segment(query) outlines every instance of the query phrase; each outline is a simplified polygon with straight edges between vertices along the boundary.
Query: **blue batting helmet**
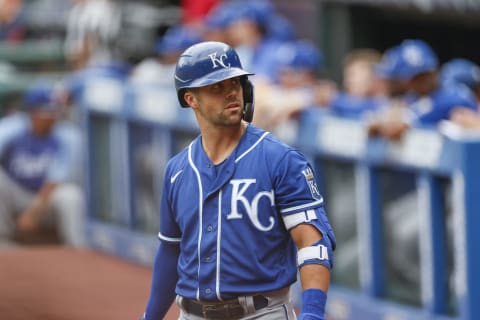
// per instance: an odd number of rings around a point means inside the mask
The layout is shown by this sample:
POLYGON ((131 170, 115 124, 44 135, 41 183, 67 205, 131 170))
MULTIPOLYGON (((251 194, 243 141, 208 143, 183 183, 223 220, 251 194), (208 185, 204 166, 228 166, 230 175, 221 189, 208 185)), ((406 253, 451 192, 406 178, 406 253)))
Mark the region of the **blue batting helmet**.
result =
POLYGON ((186 89, 206 86, 212 84, 228 79, 236 77, 241 77, 242 84, 245 103, 245 109, 251 108, 252 111, 246 110, 247 114, 244 113, 244 119, 248 121, 252 117, 253 107, 253 87, 246 76, 254 74, 243 70, 240 60, 235 50, 227 44, 220 42, 208 41, 192 45, 181 54, 177 63, 175 73, 175 85, 179 102, 182 107, 187 107, 189 106, 184 99, 184 93, 186 89))

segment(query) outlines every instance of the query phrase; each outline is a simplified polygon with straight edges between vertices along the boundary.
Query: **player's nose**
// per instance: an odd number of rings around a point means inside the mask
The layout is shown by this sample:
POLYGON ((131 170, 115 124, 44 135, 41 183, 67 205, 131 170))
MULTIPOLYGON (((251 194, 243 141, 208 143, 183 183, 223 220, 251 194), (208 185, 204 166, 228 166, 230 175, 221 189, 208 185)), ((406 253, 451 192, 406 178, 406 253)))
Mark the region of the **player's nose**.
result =
POLYGON ((227 87, 227 99, 232 99, 232 97, 239 97, 241 93, 241 86, 235 83, 229 83, 227 87))

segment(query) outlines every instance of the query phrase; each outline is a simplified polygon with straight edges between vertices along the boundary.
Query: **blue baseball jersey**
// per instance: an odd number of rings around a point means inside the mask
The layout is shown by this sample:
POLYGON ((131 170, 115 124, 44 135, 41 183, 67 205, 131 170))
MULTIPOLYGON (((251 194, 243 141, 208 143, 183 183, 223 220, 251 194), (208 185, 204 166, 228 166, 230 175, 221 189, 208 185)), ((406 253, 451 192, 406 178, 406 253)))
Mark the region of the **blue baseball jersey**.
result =
POLYGON ((340 117, 354 119, 360 119, 367 114, 379 111, 382 107, 386 105, 387 103, 386 99, 381 98, 365 97, 359 97, 351 95, 345 92, 339 92, 335 97, 331 103, 330 110, 331 108, 332 113, 340 117))
POLYGON ((284 217, 308 211, 315 212, 317 218, 310 222, 334 243, 335 239, 323 208, 323 199, 317 187, 312 167, 301 153, 284 144, 267 132, 250 125, 234 150, 225 161, 218 165, 213 165, 202 148, 201 137, 196 139, 184 150, 169 161, 166 170, 161 204, 159 237, 161 241, 178 242, 180 247, 176 293, 187 298, 207 301, 229 299, 244 294, 271 291, 286 287, 297 280, 296 247, 283 221, 284 217))
POLYGON ((11 140, 0 157, 0 163, 9 176, 23 187, 32 191, 38 191, 47 179, 48 173, 58 153, 59 147, 59 143, 53 136, 49 136, 40 138, 35 136, 29 132, 26 132, 11 140))
POLYGON ((60 183, 74 180, 78 178, 80 169, 81 159, 81 140, 80 135, 73 126, 61 122, 56 124, 51 135, 42 139, 37 138, 31 135, 31 126, 29 117, 23 113, 19 113, 0 118, 0 164, 9 175, 22 186, 30 190, 35 191, 45 182, 53 182, 60 183))
POLYGON ((427 97, 407 96, 406 100, 409 102, 410 110, 413 111, 416 123, 423 125, 429 126, 437 124, 439 121, 449 119, 450 114, 456 107, 465 107, 477 111, 477 106, 475 98, 472 93, 467 87, 456 85, 458 86, 440 87, 427 97))

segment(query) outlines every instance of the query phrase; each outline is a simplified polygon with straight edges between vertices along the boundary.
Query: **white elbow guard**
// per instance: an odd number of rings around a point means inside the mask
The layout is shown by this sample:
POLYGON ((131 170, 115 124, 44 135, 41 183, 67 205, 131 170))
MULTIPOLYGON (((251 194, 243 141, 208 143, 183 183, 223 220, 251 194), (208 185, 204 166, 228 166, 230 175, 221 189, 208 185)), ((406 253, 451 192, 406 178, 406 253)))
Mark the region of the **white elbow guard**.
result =
POLYGON ((333 259, 332 250, 330 242, 324 237, 318 241, 311 246, 300 249, 297 253, 297 265, 299 269, 305 265, 310 264, 315 264, 322 265, 330 269, 333 267, 333 259))
POLYGON ((283 219, 286 229, 289 230, 294 227, 300 224, 308 222, 315 220, 317 220, 317 216, 315 210, 313 209, 309 209, 311 210, 303 211, 299 212, 285 216, 283 216, 283 219))

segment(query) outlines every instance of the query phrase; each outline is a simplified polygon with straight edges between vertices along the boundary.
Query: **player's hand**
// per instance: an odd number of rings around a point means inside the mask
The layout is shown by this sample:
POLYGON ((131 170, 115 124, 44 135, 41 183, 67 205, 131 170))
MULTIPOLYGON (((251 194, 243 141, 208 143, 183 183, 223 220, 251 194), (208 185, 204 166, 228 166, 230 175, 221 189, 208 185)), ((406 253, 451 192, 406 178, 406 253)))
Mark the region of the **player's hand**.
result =
POLYGON ((405 132, 409 129, 409 125, 402 121, 391 121, 387 123, 386 123, 381 127, 380 131, 380 135, 390 140, 395 141, 399 141, 404 136, 405 132))
POLYGON ((480 129, 480 115, 476 112, 470 109, 466 108, 456 108, 451 112, 450 116, 450 120, 460 126, 467 129, 480 129))
POLYGON ((324 320, 326 319, 322 316, 317 315, 309 313, 301 313, 298 320, 324 320))
POLYGON ((17 230, 21 232, 29 232, 33 231, 38 228, 39 224, 39 219, 38 219, 36 214, 33 212, 27 210, 22 214, 20 216, 17 220, 16 223, 17 230))

